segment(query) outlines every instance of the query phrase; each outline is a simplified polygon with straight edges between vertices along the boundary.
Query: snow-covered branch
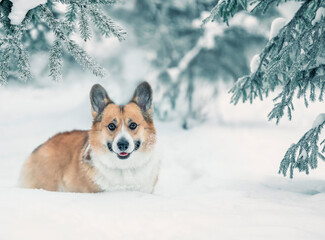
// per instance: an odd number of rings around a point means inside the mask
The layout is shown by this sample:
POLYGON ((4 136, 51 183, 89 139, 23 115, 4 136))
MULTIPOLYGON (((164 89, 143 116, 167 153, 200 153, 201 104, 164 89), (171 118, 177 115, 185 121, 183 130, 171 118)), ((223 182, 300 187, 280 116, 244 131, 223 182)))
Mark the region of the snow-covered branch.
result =
POLYGON ((253 101, 257 96, 261 98, 265 97, 278 86, 282 86, 282 91, 274 100, 282 99, 280 102, 275 104, 274 108, 269 115, 269 119, 276 118, 277 123, 283 115, 286 108, 291 119, 292 101, 295 90, 299 90, 298 98, 303 95, 307 104, 307 90, 306 83, 310 83, 312 93, 309 98, 312 102, 315 100, 313 88, 317 87, 323 90, 324 76, 323 72, 325 60, 324 44, 325 36, 325 17, 321 18, 318 22, 312 24, 320 4, 320 0, 315 7, 312 1, 307 1, 301 7, 290 22, 278 31, 278 34, 274 34, 260 55, 260 59, 254 69, 255 71, 239 80, 230 91, 233 94, 232 101, 235 105, 241 98, 244 102, 247 100, 253 101))
POLYGON ((311 129, 307 132, 304 135, 297 143, 292 145, 287 151, 284 157, 281 162, 279 172, 286 176, 289 168, 290 178, 293 178, 293 172, 296 167, 301 173, 302 171, 309 175, 309 170, 317 168, 318 163, 318 159, 325 161, 325 155, 324 157, 325 147, 325 139, 320 144, 318 143, 320 135, 325 124, 325 114, 323 113, 318 116, 315 120, 311 129), (319 145, 324 145, 320 150, 319 145))
MULTIPOLYGON (((241 100, 244 102, 249 100, 251 104, 257 96, 262 100, 276 89, 281 90, 277 97, 273 99, 275 103, 273 108, 268 116, 269 120, 276 119, 277 124, 285 114, 286 109, 288 117, 291 120, 294 108, 293 101, 295 97, 304 99, 307 108, 308 102, 317 100, 317 90, 319 90, 318 100, 322 102, 325 88, 325 29, 324 4, 324 0, 309 0, 303 1, 299 9, 290 21, 282 18, 278 18, 273 21, 269 37, 269 41, 261 53, 253 58, 251 64, 251 73, 239 79, 230 91, 232 94, 231 102, 236 104, 241 100)), ((281 163, 279 172, 285 175, 290 167, 290 177, 293 177, 293 169, 296 168, 309 174, 309 168, 317 168, 317 158, 325 159, 324 154, 325 147, 320 152, 318 146, 319 136, 324 124, 324 114, 319 117, 318 123, 301 138, 297 144, 293 144, 287 151, 281 163)), ((205 21, 212 20, 222 17, 225 22, 238 10, 239 2, 235 0, 221 0, 211 12, 210 16, 205 21)), ((273 3, 279 4, 284 0, 258 0, 254 2, 253 10, 262 9, 264 13, 273 3)))
POLYGON ((29 30, 34 26, 37 32, 48 31, 52 31, 57 38, 52 40, 45 39, 43 34, 43 41, 49 41, 48 46, 42 49, 50 49, 50 57, 49 61, 50 75, 54 80, 58 80, 62 78, 62 66, 63 62, 62 55, 62 46, 83 68, 91 70, 97 76, 104 76, 104 70, 74 41, 69 37, 73 33, 78 34, 77 28, 82 39, 86 41, 92 37, 92 25, 89 23, 91 18, 102 34, 106 37, 114 36, 121 40, 125 39, 125 32, 100 10, 105 5, 110 5, 118 1, 100 0, 82 0, 78 1, 74 0, 3 0, 0 4, 0 22, 2 26, 0 29, 0 40, 4 43, 0 45, 0 52, 12 52, 14 56, 5 54, 0 57, 0 84, 5 84, 8 80, 8 72, 18 70, 20 74, 20 79, 27 80, 33 77, 30 72, 29 53, 23 41, 34 41, 33 40, 29 30), (65 16, 55 10, 54 6, 57 2, 66 6, 65 16), (36 27, 41 24, 43 27, 36 27), (78 24, 79 28, 74 27, 78 24))

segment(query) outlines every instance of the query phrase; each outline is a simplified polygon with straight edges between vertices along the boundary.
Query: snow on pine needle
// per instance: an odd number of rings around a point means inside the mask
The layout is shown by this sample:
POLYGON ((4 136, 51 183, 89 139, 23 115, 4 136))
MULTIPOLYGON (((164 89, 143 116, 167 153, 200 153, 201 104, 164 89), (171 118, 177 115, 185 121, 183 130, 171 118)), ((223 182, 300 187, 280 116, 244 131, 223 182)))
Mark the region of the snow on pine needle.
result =
MULTIPOLYGON (((325 89, 325 21, 324 12, 325 2, 322 0, 303 1, 301 5, 295 14, 292 19, 276 18, 273 22, 271 28, 268 42, 262 52, 254 56, 251 62, 251 73, 238 79, 230 91, 232 95, 231 102, 236 105, 241 99, 243 102, 250 101, 251 104, 257 97, 262 100, 277 89, 281 92, 273 99, 274 103, 273 108, 268 115, 269 120, 275 119, 277 124, 285 114, 291 120, 294 107, 293 100, 296 98, 302 98, 307 108, 309 104, 309 101, 313 102, 317 100, 322 101, 325 89)), ((324 152, 324 148, 319 152, 318 145, 319 135, 324 125, 324 121, 308 131, 299 141, 297 144, 293 144, 287 151, 281 163, 279 172, 285 175, 290 167, 290 177, 293 177, 293 169, 297 167, 299 171, 304 171, 308 174, 310 169, 316 168, 318 157, 325 161, 324 152)), ((213 8, 210 15, 204 22, 221 18, 224 22, 228 23, 228 19, 240 11, 240 4, 247 11, 247 1, 229 0, 222 0, 213 8)), ((282 0, 273 1, 261 0, 251 1, 250 5, 254 5, 251 12, 258 10, 267 11, 273 2, 278 4, 286 1, 282 0)))
MULTIPOLYGON (((240 78, 230 91, 233 94, 232 101, 236 105, 240 99, 244 102, 248 100, 252 103, 256 97, 263 99, 276 89, 283 88, 278 96, 274 99, 275 103, 274 107, 268 116, 270 120, 275 119, 277 123, 287 113, 290 120, 294 109, 292 101, 296 92, 298 92, 297 98, 304 98, 306 106, 308 106, 308 101, 316 101, 315 88, 321 89, 319 99, 322 100, 325 83, 325 76, 323 73, 325 69, 325 54, 324 50, 325 30, 325 18, 321 18, 318 22, 313 22, 316 16, 317 11, 324 6, 324 2, 320 1, 308 1, 303 3, 292 19, 286 24, 286 19, 278 18, 273 21, 269 41, 263 50, 259 55, 260 61, 251 61, 251 74, 240 78)), ((267 1, 259 0, 252 12, 260 8, 264 9, 268 9, 267 1)), ((229 6, 231 1, 227 1, 229 6)), ((221 4, 226 1, 221 1, 221 4)))
POLYGON ((325 113, 321 113, 315 120, 311 129, 305 133, 303 137, 295 144, 293 144, 287 151, 281 162, 279 172, 286 176, 289 169, 290 178, 293 178, 293 172, 296 167, 300 172, 304 172, 309 175, 309 170, 317 168, 318 163, 318 159, 325 161, 325 155, 324 157, 325 149, 325 139, 318 145, 320 135, 325 124, 325 113), (320 150, 319 145, 324 145, 320 150))
POLYGON ((8 16, 11 21, 11 24, 16 25, 20 25, 25 17, 28 11, 42 4, 46 4, 47 0, 27 0, 29 1, 23 0, 9 0, 11 1, 13 5, 10 13, 9 16, 8 16))
POLYGON ((120 41, 125 39, 126 32, 118 26, 107 16, 101 10, 105 5, 109 6, 117 2, 104 0, 100 1, 93 1, 83 0, 79 1, 67 0, 11 0, 4 0, 0 3, 1 21, 2 26, 0 29, 1 34, 0 43, 0 52, 6 52, 10 51, 15 54, 6 55, 0 57, 0 84, 6 84, 10 76, 9 71, 12 73, 19 72, 19 78, 25 81, 32 78, 30 67, 30 55, 42 50, 49 51, 50 55, 49 66, 50 75, 53 80, 57 80, 62 79, 62 68, 64 52, 70 54, 84 69, 88 69, 95 75, 101 77, 105 75, 104 69, 98 65, 98 63, 86 53, 84 49, 71 39, 71 34, 78 35, 85 41, 90 40, 93 35, 90 22, 91 18, 104 37, 117 37, 120 41), (31 36, 31 31, 37 32, 37 35, 41 34, 44 36, 39 48, 27 48, 32 45, 34 40, 31 36), (66 7, 64 11, 60 10, 55 6, 59 3, 66 7), (52 31, 56 38, 46 37, 52 31))
POLYGON ((281 18, 278 18, 274 19, 272 23, 270 32, 269 39, 270 40, 277 36, 282 28, 287 24, 287 22, 285 18, 279 17, 281 18))

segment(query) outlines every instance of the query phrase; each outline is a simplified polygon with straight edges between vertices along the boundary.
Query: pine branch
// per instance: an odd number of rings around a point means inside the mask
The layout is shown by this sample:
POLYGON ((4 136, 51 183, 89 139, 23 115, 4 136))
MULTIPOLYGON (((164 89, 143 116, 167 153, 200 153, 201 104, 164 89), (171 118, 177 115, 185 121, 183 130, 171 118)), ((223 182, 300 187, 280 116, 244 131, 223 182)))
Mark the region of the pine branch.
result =
POLYGON ((97 64, 81 47, 68 37, 68 36, 62 27, 62 25, 59 21, 55 19, 51 11, 45 6, 41 6, 42 8, 42 16, 45 20, 45 21, 56 35, 58 41, 62 41, 62 44, 67 50, 75 59, 75 60, 85 68, 90 70, 97 76, 103 77, 105 75, 104 70, 104 69, 97 64))
POLYGON ((119 41, 125 40, 125 37, 126 33, 123 29, 118 26, 108 17, 101 11, 98 8, 92 7, 91 6, 90 11, 93 21, 98 28, 101 32, 101 33, 107 37, 109 37, 112 35, 118 38, 119 41))
POLYGON ((274 91, 277 87, 282 86, 282 90, 279 96, 273 100, 281 99, 281 101, 275 104, 273 109, 269 114, 269 120, 275 118, 278 122, 284 115, 285 108, 288 114, 289 119, 291 119, 293 107, 292 101, 295 93, 299 88, 299 96, 307 96, 306 92, 307 88, 302 88, 303 82, 310 84, 312 93, 307 97, 305 97, 305 102, 308 103, 308 98, 312 101, 316 100, 314 88, 321 88, 324 84, 322 74, 324 66, 315 60, 325 58, 324 50, 325 34, 325 17, 313 25, 311 23, 314 18, 320 2, 318 0, 318 5, 314 6, 312 1, 307 1, 302 6, 291 21, 281 30, 277 36, 271 39, 263 51, 260 55, 260 62, 257 71, 239 81, 230 91, 233 94, 232 101, 235 105, 241 98, 243 102, 249 99, 251 103, 258 96, 261 100, 263 96, 267 97, 270 91, 274 91), (306 20, 306 16, 310 17, 306 20))
POLYGON ((85 41, 89 40, 91 37, 91 35, 89 23, 89 16, 88 18, 89 13, 87 7, 85 6, 81 6, 80 9, 80 13, 79 28, 80 34, 82 39, 85 41))
MULTIPOLYGON (((273 37, 266 46, 259 56, 260 60, 257 70, 249 75, 243 77, 238 80, 230 91, 232 95, 231 103, 237 104, 241 98, 243 102, 248 100, 252 103, 256 97, 263 98, 263 96, 267 97, 270 91, 281 88, 279 95, 274 99, 275 103, 274 107, 268 116, 269 120, 276 119, 277 124, 284 115, 286 110, 289 119, 291 120, 294 107, 292 102, 296 92, 298 98, 304 98, 305 105, 308 106, 308 101, 315 101, 317 98, 316 89, 320 89, 318 100, 322 101, 325 89, 325 18, 323 17, 315 23, 312 21, 315 19, 316 13, 325 3, 323 0, 305 0, 302 4, 298 11, 289 23, 281 29, 277 36, 273 37)), ((320 152, 318 142, 321 131, 325 124, 325 114, 322 114, 320 120, 316 120, 315 126, 304 135, 297 143, 292 145, 287 151, 280 165, 279 173, 286 175, 289 168, 292 179, 295 168, 308 174, 309 170, 317 167, 318 159, 325 160, 325 139, 319 144, 324 146, 320 152)), ((239 3, 235 0, 220 0, 204 23, 221 17, 228 24, 228 19, 239 10, 239 3)), ((260 10, 264 12, 273 4, 279 4, 286 0, 257 0, 250 3, 255 5, 253 11, 260 10)))
MULTIPOLYGON (((240 9, 241 6, 244 10, 247 10, 247 6, 250 5, 255 5, 251 12, 256 12, 257 10, 261 10, 264 14, 269 8, 272 4, 276 4, 278 6, 280 3, 288 1, 286 0, 219 0, 215 7, 212 9, 210 14, 207 18, 203 20, 203 24, 205 24, 210 21, 217 21, 219 18, 228 25, 229 21, 229 19, 233 17, 240 9)), ((297 1, 306 1, 304 0, 294 0, 297 1)), ((312 0, 316 2, 320 0, 312 0)))
POLYGON ((115 4, 121 1, 119 0, 51 0, 52 2, 56 2, 64 4, 96 4, 111 5, 115 4))
POLYGON ((5 48, 4 50, 0 52, 0 63, 1 61, 0 68, 0 86, 7 84, 7 81, 9 73, 9 57, 11 53, 10 49, 9 48, 5 48))
POLYGON ((70 3, 69 5, 68 3, 67 11, 65 15, 65 16, 67 20, 67 21, 72 22, 74 22, 77 18, 77 5, 74 3, 70 3))
MULTIPOLYGON (((274 100, 275 101, 281 99, 280 103, 276 103, 274 107, 267 117, 271 120, 275 117, 277 124, 284 114, 284 110, 287 109, 288 115, 289 120, 291 120, 291 113, 294 109, 292 101, 295 93, 297 92, 297 98, 303 97, 306 107, 308 107, 308 97, 312 101, 316 101, 316 97, 315 88, 324 88, 325 82, 325 76, 323 72, 325 71, 325 65, 321 65, 311 69, 301 71, 299 75, 296 76, 293 80, 289 79, 286 81, 287 83, 284 87, 281 92, 274 100), (309 95, 307 92, 309 89, 309 95)), ((322 99, 322 90, 319 95, 319 99, 322 99)))
MULTIPOLYGON (((325 146, 320 150, 318 145, 319 137, 323 128, 325 124, 324 118, 322 121, 314 127, 305 133, 303 137, 297 143, 292 145, 287 151, 284 157, 281 162, 279 170, 279 174, 286 176, 289 168, 290 170, 290 178, 293 178, 293 172, 296 167, 300 172, 304 172, 309 175, 309 169, 313 169, 317 168, 318 163, 318 159, 325 161, 324 153, 325 151, 325 146)), ((320 145, 325 145, 323 140, 320 145)), ((323 118, 322 114, 319 117, 323 118)))
POLYGON ((90 69, 94 75, 101 77, 103 77, 105 76, 105 72, 103 68, 96 63, 79 45, 72 40, 67 40, 69 41, 65 43, 67 51, 73 56, 78 63, 86 69, 90 69))
POLYGON ((60 42, 61 41, 56 40, 53 45, 50 51, 49 65, 50 71, 50 76, 51 76, 53 80, 57 82, 62 80, 62 66, 63 62, 62 55, 62 46, 60 42))
POLYGON ((263 89, 262 82, 257 78, 252 77, 248 76, 244 76, 244 77, 238 79, 236 83, 234 85, 229 91, 229 93, 232 93, 231 102, 235 104, 235 105, 240 101, 238 100, 242 99, 244 103, 248 98, 251 104, 255 98, 258 97, 262 100, 263 100, 263 89))
POLYGON ((210 21, 215 21, 219 18, 220 18, 229 25, 229 18, 230 18, 237 12, 240 5, 245 9, 247 9, 247 0, 220 0, 216 6, 212 9, 210 14, 207 18, 203 20, 203 24, 205 24, 210 21))
MULTIPOLYGON (((262 10, 263 13, 265 13, 269 8, 272 4, 276 3, 276 5, 278 5, 282 2, 286 2, 283 0, 265 0, 259 1, 255 0, 250 3, 250 5, 252 5, 256 4, 252 11, 253 12, 257 11, 258 10, 262 10)), ((301 0, 303 1, 305 0, 301 0)))
POLYGON ((2 0, 0 3, 0 22, 3 26, 4 32, 6 33, 10 32, 11 25, 8 16, 11 10, 12 4, 9 0, 2 0))
POLYGON ((20 40, 13 38, 11 44, 11 45, 13 48, 13 52, 17 62, 18 72, 19 70, 20 76, 19 74, 20 79, 24 80, 25 81, 30 80, 32 77, 32 75, 30 71, 30 58, 28 53, 24 48, 20 40))
MULTIPOLYGON (((30 45, 24 46, 23 41, 36 41, 30 33, 33 25, 36 29, 41 24, 49 26, 49 28, 45 27, 46 31, 52 30, 57 38, 50 50, 50 58, 49 60, 50 74, 53 80, 60 80, 62 77, 62 48, 66 49, 84 69, 88 69, 93 72, 96 76, 104 76, 104 70, 75 42, 70 39, 70 35, 76 31, 76 23, 79 19, 79 30, 81 38, 85 41, 91 39, 91 26, 89 20, 90 16, 95 21, 96 25, 106 37, 111 36, 115 36, 120 40, 124 40, 125 32, 119 27, 109 18, 104 13, 99 10, 103 5, 111 5, 119 1, 116 0, 48 0, 47 4, 41 5, 33 9, 28 11, 21 24, 16 26, 12 25, 8 17, 12 7, 12 3, 8 0, 2 0, 0 3, 0 23, 2 27, 2 33, 6 42, 5 46, 0 46, 0 52, 4 52, 8 48, 12 49, 13 57, 9 60, 17 62, 12 66, 16 66, 21 79, 26 80, 31 78, 29 55, 26 49, 35 51, 39 48, 31 48, 30 45), (59 20, 55 18, 56 14, 53 7, 54 3, 59 3, 66 4, 68 8, 64 20, 59 20)), ((0 56, 0 83, 6 83, 8 78, 7 63, 7 54, 0 56)), ((42 49, 48 49, 48 45, 40 47, 42 49)), ((43 34, 37 34, 42 36, 42 40, 46 40, 43 34)))

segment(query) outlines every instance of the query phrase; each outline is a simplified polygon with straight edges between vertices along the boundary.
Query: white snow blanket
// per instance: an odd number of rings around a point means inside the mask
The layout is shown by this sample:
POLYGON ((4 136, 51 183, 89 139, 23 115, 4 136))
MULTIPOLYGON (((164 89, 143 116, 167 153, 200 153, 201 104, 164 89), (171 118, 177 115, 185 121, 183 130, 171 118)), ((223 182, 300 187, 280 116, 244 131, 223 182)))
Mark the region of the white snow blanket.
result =
MULTIPOLYGON (((14 88, 0 89, 0 240, 25 239, 63 239, 68 240, 111 239, 115 240, 134 239, 148 240, 187 239, 221 240, 234 239, 260 240, 289 239, 300 240, 304 239, 325 240, 325 199, 324 162, 319 162, 319 168, 311 172, 310 176, 296 173, 294 181, 277 174, 279 163, 291 142, 297 141, 312 123, 312 117, 304 124, 288 127, 264 122, 256 123, 257 108, 253 107, 247 108, 246 114, 251 116, 251 121, 242 122, 243 110, 241 105, 234 107, 227 105, 220 106, 225 116, 232 114, 233 119, 238 119, 237 123, 229 121, 220 126, 215 122, 204 123, 187 131, 180 129, 179 123, 157 123, 158 139, 163 158, 160 179, 154 194, 148 194, 137 192, 109 192, 94 194, 51 192, 41 190, 21 189, 16 186, 21 164, 34 148, 54 134, 60 131, 89 128, 91 123, 90 106, 88 96, 91 84, 65 85, 52 88, 14 88)), ((115 96, 119 94, 114 87, 108 86, 108 92, 115 96)), ((226 98, 219 103, 229 102, 226 98)))

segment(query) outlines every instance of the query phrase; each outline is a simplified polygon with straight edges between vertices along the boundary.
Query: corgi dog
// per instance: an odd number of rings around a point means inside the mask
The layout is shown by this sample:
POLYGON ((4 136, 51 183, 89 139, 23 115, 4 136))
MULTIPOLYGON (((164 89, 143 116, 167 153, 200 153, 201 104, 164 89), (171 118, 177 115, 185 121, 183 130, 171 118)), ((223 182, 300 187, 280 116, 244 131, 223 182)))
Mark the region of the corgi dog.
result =
POLYGON ((156 132, 153 121, 152 90, 148 82, 143 82, 136 89, 130 102, 125 105, 116 105, 109 97, 105 89, 100 84, 95 84, 90 91, 90 98, 93 121, 91 130, 87 131, 76 130, 57 134, 35 149, 23 165, 20 178, 21 186, 27 188, 39 188, 52 191, 79 192, 95 192, 121 190, 128 190, 152 193, 158 180, 160 161, 155 155, 156 132))

